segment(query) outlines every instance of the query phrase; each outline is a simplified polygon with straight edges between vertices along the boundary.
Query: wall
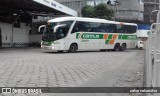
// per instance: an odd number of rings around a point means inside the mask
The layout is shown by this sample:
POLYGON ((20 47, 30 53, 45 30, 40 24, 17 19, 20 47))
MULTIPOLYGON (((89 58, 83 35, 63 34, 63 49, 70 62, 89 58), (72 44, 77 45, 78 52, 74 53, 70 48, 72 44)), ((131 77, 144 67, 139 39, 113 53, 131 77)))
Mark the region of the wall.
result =
POLYGON ((86 0, 54 0, 68 7, 77 11, 79 17, 80 16, 83 14, 81 14, 81 10, 86 4, 86 0))
POLYGON ((144 0, 145 4, 144 2, 144 23, 152 23, 156 21, 156 17, 155 19, 157 12, 151 12, 154 10, 159 10, 159 0, 144 0), (151 19, 151 20, 150 21, 150 19, 151 19))
MULTIPOLYGON (((29 26, 27 26, 23 23, 21 23, 21 28, 15 28, 14 26, 13 31, 13 43, 15 43, 19 46, 25 44, 25 43, 29 43, 30 42, 29 37, 29 26)), ((0 23, 0 26, 2 34, 2 46, 5 47, 11 47, 12 45, 12 24, 2 23, 0 23)))
POLYGON ((35 34, 33 35, 29 35, 29 38, 31 43, 36 42, 40 43, 42 38, 42 34, 35 34))
POLYGON ((0 23, 0 26, 2 34, 2 41, 3 45, 5 43, 11 43, 11 39, 12 29, 12 25, 3 23, 0 23))

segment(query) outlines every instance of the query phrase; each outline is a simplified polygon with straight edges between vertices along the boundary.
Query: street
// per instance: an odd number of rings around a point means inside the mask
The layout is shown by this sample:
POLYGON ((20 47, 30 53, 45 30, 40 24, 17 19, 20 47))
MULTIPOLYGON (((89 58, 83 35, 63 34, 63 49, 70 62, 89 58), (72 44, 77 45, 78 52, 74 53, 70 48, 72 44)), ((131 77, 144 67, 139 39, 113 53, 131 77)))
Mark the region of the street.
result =
MULTIPOLYGON (((107 51, 105 52, 94 51, 90 52, 64 53, 49 52, 45 52, 41 49, 0 49, 0 87, 143 87, 143 80, 144 50, 129 50, 122 52, 107 51)), ((107 93, 103 94, 79 94, 81 93, 75 94, 61 94, 55 93, 45 94, 34 94, 34 96, 91 96, 142 96, 142 94, 111 94, 107 93)), ((9 96, 33 96, 33 94, 10 94, 9 96)), ((1 94, 0 96, 6 96, 6 94, 1 94)))

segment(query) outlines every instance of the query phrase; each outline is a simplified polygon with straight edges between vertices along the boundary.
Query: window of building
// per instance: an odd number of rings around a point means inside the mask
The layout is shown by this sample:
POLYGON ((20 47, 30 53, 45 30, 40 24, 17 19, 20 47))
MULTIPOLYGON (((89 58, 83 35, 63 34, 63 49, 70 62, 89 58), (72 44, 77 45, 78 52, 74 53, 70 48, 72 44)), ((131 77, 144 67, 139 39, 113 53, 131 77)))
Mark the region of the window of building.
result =
POLYGON ((69 2, 65 2, 64 5, 69 6, 69 2))
POLYGON ((78 1, 76 2, 78 7, 81 7, 82 6, 82 2, 80 1, 78 1))
POLYGON ((93 1, 87 1, 87 5, 94 6, 95 4, 95 2, 93 1))

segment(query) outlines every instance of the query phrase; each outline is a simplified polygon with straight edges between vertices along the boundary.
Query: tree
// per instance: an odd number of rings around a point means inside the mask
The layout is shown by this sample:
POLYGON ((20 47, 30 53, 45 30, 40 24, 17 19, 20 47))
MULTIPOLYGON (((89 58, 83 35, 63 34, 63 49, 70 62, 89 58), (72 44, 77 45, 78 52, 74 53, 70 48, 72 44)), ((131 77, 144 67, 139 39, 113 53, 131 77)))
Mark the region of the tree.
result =
POLYGON ((88 17, 93 18, 94 16, 94 7, 90 6, 91 5, 86 5, 88 6, 83 7, 81 11, 83 17, 88 17))
POLYGON ((94 7, 94 11, 96 15, 95 16, 95 17, 104 19, 111 20, 113 16, 113 11, 112 10, 107 8, 107 4, 103 3, 100 4, 94 7))
POLYGON ((112 10, 107 8, 107 4, 103 3, 102 3, 98 5, 97 5, 94 7, 88 5, 82 8, 82 16, 85 17, 89 17, 94 18, 92 17, 96 18, 100 18, 104 19, 111 20, 113 16, 113 11, 112 10))

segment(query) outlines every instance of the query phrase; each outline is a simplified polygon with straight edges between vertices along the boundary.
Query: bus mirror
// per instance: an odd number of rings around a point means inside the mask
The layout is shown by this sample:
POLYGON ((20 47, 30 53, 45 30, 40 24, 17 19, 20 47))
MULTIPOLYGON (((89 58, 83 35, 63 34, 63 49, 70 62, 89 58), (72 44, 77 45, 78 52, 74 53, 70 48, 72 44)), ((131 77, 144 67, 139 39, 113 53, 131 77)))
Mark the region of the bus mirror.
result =
POLYGON ((67 25, 65 24, 60 24, 62 25, 58 25, 54 27, 54 33, 56 33, 56 32, 59 27, 63 27, 67 25))
POLYGON ((40 27, 39 25, 38 32, 42 32, 43 33, 42 29, 46 27, 46 25, 41 25, 40 27))

